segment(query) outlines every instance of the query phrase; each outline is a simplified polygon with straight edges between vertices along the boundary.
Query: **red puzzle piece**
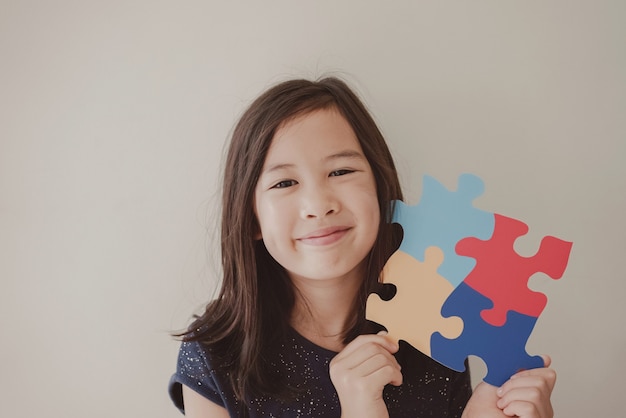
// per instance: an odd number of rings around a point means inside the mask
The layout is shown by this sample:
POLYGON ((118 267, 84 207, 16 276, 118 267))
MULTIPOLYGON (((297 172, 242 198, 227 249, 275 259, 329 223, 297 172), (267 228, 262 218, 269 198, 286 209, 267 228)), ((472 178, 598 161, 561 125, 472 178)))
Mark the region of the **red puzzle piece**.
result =
POLYGON ((457 254, 476 258, 476 266, 465 279, 465 283, 494 302, 494 307, 480 312, 484 321, 495 326, 502 326, 506 321, 507 311, 515 311, 530 316, 539 317, 547 302, 546 296, 542 293, 532 291, 527 286, 530 276, 540 271, 555 279, 559 279, 563 274, 567 264, 572 243, 550 236, 544 237, 536 254, 531 257, 523 257, 516 253, 513 246, 516 239, 528 232, 528 225, 518 220, 495 214, 495 227, 492 237, 486 241, 471 237, 460 240, 456 246, 457 254))

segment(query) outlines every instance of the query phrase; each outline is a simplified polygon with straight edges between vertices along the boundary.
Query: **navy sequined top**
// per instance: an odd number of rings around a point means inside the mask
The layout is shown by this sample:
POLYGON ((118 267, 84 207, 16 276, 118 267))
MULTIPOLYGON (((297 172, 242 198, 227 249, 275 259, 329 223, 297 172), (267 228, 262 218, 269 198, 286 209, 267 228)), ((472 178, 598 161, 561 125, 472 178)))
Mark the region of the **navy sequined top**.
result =
MULTIPOLYGON (((329 363, 336 353, 316 345, 291 329, 288 339, 277 354, 277 359, 288 384, 300 390, 292 401, 287 402, 270 397, 258 397, 248 402, 247 413, 249 417, 340 417, 340 407, 338 397, 329 375, 329 363)), ((470 372, 455 372, 439 364, 402 341, 396 357, 402 368, 403 384, 399 387, 387 385, 384 391, 384 398, 391 418, 448 417, 460 417, 471 394, 470 372)), ((184 413, 182 394, 182 385, 186 385, 210 400, 226 408, 232 418, 241 416, 241 404, 236 399, 223 370, 212 362, 209 351, 199 342, 183 342, 179 352, 177 371, 172 377, 169 384, 170 396, 176 406, 184 413)))

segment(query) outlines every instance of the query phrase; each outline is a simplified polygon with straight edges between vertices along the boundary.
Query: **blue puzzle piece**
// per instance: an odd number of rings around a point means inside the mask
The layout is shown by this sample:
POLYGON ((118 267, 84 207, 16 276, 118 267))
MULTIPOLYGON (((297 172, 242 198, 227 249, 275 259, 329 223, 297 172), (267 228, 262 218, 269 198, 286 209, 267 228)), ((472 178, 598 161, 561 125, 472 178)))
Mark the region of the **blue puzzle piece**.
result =
POLYGON ((478 209, 472 206, 472 201, 484 192, 484 182, 478 177, 471 174, 464 174, 459 177, 457 191, 451 192, 435 179, 426 175, 423 180, 423 190, 419 205, 409 206, 400 201, 396 201, 392 221, 402 226, 404 234, 400 249, 420 261, 424 262, 424 253, 427 247, 436 246, 443 250, 445 257, 443 264, 438 268, 438 273, 449 281, 455 287, 459 285, 476 265, 473 258, 456 255, 455 246, 460 239, 468 237, 475 237, 486 241, 492 236, 495 222, 493 213, 478 209))
POLYGON ((463 333, 457 339, 447 339, 437 332, 431 336, 431 357, 444 365, 460 372, 465 369, 464 362, 468 355, 475 355, 483 359, 489 371, 483 381, 499 387, 519 370, 543 367, 543 359, 539 356, 530 356, 525 350, 526 343, 535 325, 537 318, 510 311, 507 316, 507 322, 501 327, 490 325, 481 318, 480 311, 494 307, 491 301, 464 283, 461 283, 448 298, 442 307, 442 316, 460 316, 464 323, 463 333))

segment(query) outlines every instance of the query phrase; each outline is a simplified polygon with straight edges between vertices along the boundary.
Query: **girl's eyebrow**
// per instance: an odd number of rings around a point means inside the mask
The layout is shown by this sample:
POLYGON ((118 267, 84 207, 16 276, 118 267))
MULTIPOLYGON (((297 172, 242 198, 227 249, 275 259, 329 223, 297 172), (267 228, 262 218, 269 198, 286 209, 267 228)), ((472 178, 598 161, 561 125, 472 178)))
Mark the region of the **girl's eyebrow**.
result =
MULTIPOLYGON (((366 160, 365 156, 361 153, 355 150, 348 149, 327 156, 322 160, 327 161, 331 161, 344 158, 351 159, 355 159, 366 160)), ((295 167, 295 164, 289 163, 279 163, 270 166, 263 170, 262 174, 270 173, 272 172, 295 167)))
POLYGON ((328 156, 324 158, 324 160, 329 161, 343 158, 354 159, 361 159, 365 160, 365 157, 362 153, 355 150, 348 149, 328 156))
POLYGON ((265 174, 284 169, 291 168, 295 166, 294 164, 286 163, 278 163, 280 164, 275 164, 270 166, 263 170, 261 174, 265 174))

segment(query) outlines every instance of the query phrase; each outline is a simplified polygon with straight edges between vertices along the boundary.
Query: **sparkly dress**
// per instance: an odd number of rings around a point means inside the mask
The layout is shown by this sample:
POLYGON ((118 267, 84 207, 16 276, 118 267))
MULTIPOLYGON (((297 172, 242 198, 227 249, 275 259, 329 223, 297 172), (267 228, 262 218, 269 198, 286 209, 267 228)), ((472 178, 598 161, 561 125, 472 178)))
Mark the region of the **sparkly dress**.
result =
MULTIPOLYGON (((247 403, 247 413, 242 413, 242 404, 237 401, 224 371, 217 365, 212 363, 209 351, 198 342, 182 342, 179 353, 177 370, 170 380, 169 389, 170 396, 175 405, 183 412, 182 385, 186 385, 210 400, 226 408, 231 417, 329 417, 340 417, 340 407, 338 397, 329 376, 329 363, 337 353, 318 346, 303 337, 291 328, 288 338, 277 354, 277 367, 281 369, 289 385, 299 390, 292 401, 281 401, 271 397, 258 397, 247 403)), ((402 368, 403 384, 398 387, 387 385, 383 394, 391 418, 448 417, 460 417, 464 407, 471 395, 470 377, 468 372, 459 373, 442 366, 402 341, 396 357, 402 368)))

